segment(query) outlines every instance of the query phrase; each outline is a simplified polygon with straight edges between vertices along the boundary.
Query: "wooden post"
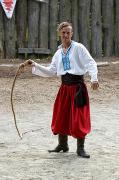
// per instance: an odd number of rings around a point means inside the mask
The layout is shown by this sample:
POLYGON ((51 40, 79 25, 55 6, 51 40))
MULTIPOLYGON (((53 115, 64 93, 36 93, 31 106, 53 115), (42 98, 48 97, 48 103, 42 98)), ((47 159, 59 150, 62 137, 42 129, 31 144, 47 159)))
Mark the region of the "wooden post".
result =
POLYGON ((118 56, 119 56, 119 0, 115 0, 115 12, 116 10, 115 15, 115 39, 114 37, 115 41, 115 55, 118 56))
POLYGON ((39 6, 39 2, 31 0, 28 0, 28 46, 29 48, 33 48, 38 47, 38 37, 39 21, 39 14, 40 10, 39 6))
POLYGON ((17 5, 16 8, 17 14, 16 12, 16 17, 17 33, 17 46, 18 48, 22 48, 26 46, 26 38, 28 37, 27 30, 27 0, 21 0, 19 1, 18 1, 16 5, 17 5))
POLYGON ((91 13, 91 52, 92 56, 97 57, 101 57, 102 55, 102 29, 101 14, 101 0, 92 0, 91 13))
POLYGON ((79 34, 78 27, 79 29, 78 22, 78 0, 73 0, 72 3, 72 19, 73 33, 73 39, 78 42, 79 40, 79 34))
POLYGON ((8 58, 15 58, 16 56, 16 32, 15 19, 15 15, 14 13, 11 19, 8 19, 5 14, 4 17, 4 26, 5 30, 4 28, 5 38, 5 53, 6 51, 5 57, 8 58))
MULTIPOLYGON (((39 28, 39 12, 40 14, 39 2, 31 0, 28 0, 28 46, 26 47, 31 48, 38 48, 38 47, 39 39, 38 41, 39 36, 38 32, 39 28)), ((37 56, 33 55, 29 55, 29 58, 34 58, 37 56)))
POLYGON ((56 51, 57 47, 58 36, 57 31, 58 14, 58 0, 50 0, 50 25, 49 23, 50 30, 49 37, 50 35, 49 44, 51 51, 52 54, 56 51))
POLYGON ((48 28, 49 24, 49 2, 47 3, 40 3, 40 15, 39 30, 39 47, 42 48, 48 48, 49 32, 48 28))
POLYGON ((113 45, 114 37, 114 1, 112 0, 103 0, 102 3, 102 15, 103 19, 102 17, 103 23, 103 46, 104 56, 109 56, 113 55, 114 43, 113 45))
POLYGON ((71 22, 72 21, 71 16, 71 1, 69 0, 60 0, 59 16, 59 21, 61 22, 66 21, 71 22))
POLYGON ((79 0, 79 41, 84 44, 89 51, 90 51, 90 28, 89 24, 90 18, 90 7, 91 1, 89 0, 79 0))
POLYGON ((4 47, 3 49, 4 45, 4 33, 3 20, 3 11, 1 5, 0 7, 0 59, 4 58, 4 47))

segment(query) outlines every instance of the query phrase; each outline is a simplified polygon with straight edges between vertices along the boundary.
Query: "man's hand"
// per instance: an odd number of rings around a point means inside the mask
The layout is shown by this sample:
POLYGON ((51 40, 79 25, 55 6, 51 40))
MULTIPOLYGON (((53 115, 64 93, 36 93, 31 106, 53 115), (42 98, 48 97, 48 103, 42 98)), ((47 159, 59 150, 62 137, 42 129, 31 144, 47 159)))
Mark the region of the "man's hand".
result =
POLYGON ((91 83, 91 87, 93 90, 97 90, 99 86, 99 83, 96 81, 95 81, 91 83))
POLYGON ((20 67, 23 68, 27 66, 31 66, 35 63, 34 62, 33 60, 26 60, 25 62, 20 64, 20 67))

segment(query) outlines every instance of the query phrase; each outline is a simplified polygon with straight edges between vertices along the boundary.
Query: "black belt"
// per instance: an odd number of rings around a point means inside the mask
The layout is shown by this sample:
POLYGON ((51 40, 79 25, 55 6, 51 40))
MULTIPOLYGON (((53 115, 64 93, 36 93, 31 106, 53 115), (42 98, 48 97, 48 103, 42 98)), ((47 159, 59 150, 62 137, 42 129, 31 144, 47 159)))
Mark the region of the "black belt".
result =
POLYGON ((82 75, 75 75, 67 73, 66 74, 61 76, 62 84, 71 85, 81 83, 85 82, 84 81, 84 76, 82 75))
POLYGON ((76 92, 74 99, 74 102, 77 107, 82 107, 88 104, 88 94, 87 89, 84 83, 84 76, 82 75, 75 75, 67 73, 66 74, 61 76, 62 84, 67 85, 75 85, 76 83, 77 87, 76 92))

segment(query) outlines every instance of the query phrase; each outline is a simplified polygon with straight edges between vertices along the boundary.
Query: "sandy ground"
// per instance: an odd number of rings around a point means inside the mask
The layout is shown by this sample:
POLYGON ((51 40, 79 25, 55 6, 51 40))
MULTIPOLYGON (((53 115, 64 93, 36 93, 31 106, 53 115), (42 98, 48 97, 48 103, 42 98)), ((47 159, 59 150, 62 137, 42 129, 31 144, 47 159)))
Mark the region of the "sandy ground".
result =
POLYGON ((111 66, 99 67, 99 75, 100 87, 98 91, 94 91, 90 89, 89 77, 85 77, 90 97, 91 109, 92 129, 91 133, 87 137, 85 147, 88 152, 90 153, 91 157, 90 159, 83 159, 76 156, 76 139, 69 137, 69 145, 70 149, 68 153, 50 154, 46 150, 54 148, 57 144, 57 136, 53 136, 50 127, 52 114, 53 104, 57 91, 60 85, 60 78, 43 78, 31 75, 30 70, 27 70, 17 79, 13 97, 18 126, 20 131, 23 136, 22 140, 19 139, 14 124, 13 115, 11 109, 10 98, 11 88, 13 81, 13 76, 16 69, 15 67, 1 67, 0 70, 0 140, 0 180, 119 180, 119 106, 119 65, 109 65, 111 66))

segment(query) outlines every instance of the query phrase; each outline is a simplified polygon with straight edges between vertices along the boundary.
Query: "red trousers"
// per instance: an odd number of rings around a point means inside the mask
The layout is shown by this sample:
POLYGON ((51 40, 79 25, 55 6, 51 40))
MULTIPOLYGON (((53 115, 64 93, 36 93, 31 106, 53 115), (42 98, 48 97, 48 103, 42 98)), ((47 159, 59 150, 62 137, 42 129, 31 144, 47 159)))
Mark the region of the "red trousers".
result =
POLYGON ((88 104, 82 107, 76 107, 74 103, 74 99, 77 85, 61 85, 61 86, 58 92, 54 105, 53 115, 52 120, 51 128, 54 135, 60 134, 65 135, 69 135, 75 138, 83 138, 89 133, 91 128, 90 117, 89 96, 88 99, 88 104))

